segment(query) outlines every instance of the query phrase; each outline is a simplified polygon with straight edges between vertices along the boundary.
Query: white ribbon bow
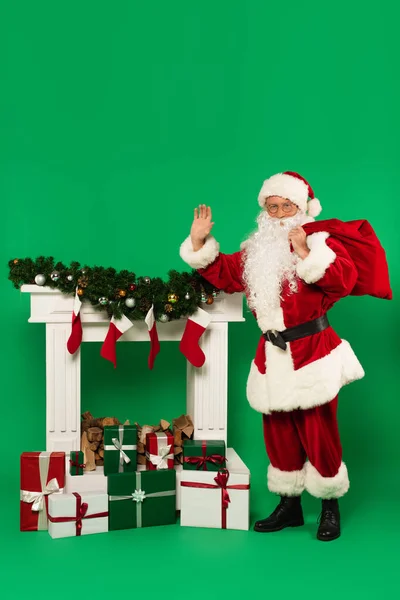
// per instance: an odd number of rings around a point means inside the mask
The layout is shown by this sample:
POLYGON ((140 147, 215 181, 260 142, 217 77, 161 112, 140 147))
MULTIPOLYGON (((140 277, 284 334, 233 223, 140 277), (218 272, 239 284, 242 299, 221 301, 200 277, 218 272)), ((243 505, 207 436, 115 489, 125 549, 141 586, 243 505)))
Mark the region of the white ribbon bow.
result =
POLYGON ((131 463, 131 460, 127 455, 122 448, 122 445, 120 441, 116 438, 112 438, 112 441, 116 449, 119 450, 120 454, 120 463, 122 466, 123 462, 127 463, 131 463))
POLYGON ((47 484, 44 488, 42 492, 21 491, 21 501, 28 503, 32 503, 32 512, 39 512, 43 510, 44 506, 44 496, 60 491, 59 485, 57 479, 53 477, 47 484))
POLYGON ((137 502, 138 503, 142 503, 146 497, 146 492, 140 489, 136 489, 132 494, 132 500, 137 502))
POLYGON ((158 448, 159 455, 149 454, 149 459, 151 463, 155 466, 157 470, 164 469, 168 469, 168 460, 173 459, 174 455, 170 452, 171 450, 171 445, 163 446, 158 448))

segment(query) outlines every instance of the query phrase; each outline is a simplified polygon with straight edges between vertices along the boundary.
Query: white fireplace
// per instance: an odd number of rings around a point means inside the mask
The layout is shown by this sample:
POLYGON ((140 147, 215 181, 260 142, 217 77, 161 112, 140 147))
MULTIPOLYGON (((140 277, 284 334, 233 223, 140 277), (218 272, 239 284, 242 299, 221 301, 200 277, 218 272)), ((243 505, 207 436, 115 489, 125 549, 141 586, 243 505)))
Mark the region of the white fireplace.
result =
MULTIPOLYGON (((65 347, 71 331, 71 322, 74 299, 50 288, 33 285, 23 285, 20 291, 30 294, 31 306, 30 323, 45 323, 46 327, 46 451, 65 451, 68 455, 71 450, 80 448, 81 394, 81 369, 80 350, 71 356, 65 347)), ((201 346, 207 358, 203 368, 196 368, 187 362, 187 414, 191 415, 195 428, 194 439, 217 439, 227 441, 228 381, 228 322, 244 322, 242 294, 220 294, 211 305, 201 306, 212 315, 212 320, 201 340, 201 346)), ((83 342, 103 342, 107 334, 109 323, 106 313, 97 311, 89 303, 83 303, 80 313, 83 330, 83 342)), ((186 319, 156 324, 160 341, 181 341, 186 319)), ((117 342, 150 342, 147 327, 143 321, 135 321, 133 326, 117 342)), ((72 478, 75 486, 86 477, 102 477, 102 468, 82 477, 67 478, 67 485, 72 478)), ((234 451, 229 448, 229 454, 233 456, 234 451)), ((104 361, 99 355, 99 362, 104 361)))

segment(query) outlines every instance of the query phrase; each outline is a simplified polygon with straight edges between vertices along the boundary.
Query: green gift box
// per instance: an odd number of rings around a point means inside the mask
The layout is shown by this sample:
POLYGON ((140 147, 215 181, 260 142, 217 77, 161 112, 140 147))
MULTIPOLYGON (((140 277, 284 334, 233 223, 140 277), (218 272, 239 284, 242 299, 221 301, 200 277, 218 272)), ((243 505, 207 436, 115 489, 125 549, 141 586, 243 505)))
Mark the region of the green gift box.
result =
POLYGON ((138 471, 134 473, 128 473, 112 474, 108 476, 109 514, 109 530, 115 530, 174 524, 176 520, 176 471, 172 470, 144 471, 138 471))
POLYGON ((190 470, 217 471, 226 466, 226 460, 225 456, 226 450, 225 442, 222 440, 185 440, 183 446, 183 470, 190 470))
POLYGON ((84 461, 84 455, 82 451, 70 451, 70 475, 75 476, 83 475, 83 470, 85 466, 84 461))
POLYGON ((137 430, 135 426, 125 425, 115 426, 104 426, 104 476, 115 473, 136 472, 137 452, 137 430))

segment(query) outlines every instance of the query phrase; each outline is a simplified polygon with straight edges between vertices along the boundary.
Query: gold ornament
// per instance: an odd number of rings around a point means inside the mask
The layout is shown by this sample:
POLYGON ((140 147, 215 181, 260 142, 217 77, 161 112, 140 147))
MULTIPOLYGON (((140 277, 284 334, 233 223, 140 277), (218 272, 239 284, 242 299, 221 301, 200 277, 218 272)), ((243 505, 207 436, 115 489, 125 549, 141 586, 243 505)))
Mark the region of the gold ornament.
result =
POLYGON ((83 296, 84 292, 84 289, 80 288, 78 288, 77 291, 78 296, 83 296))
POLYGON ((165 307, 164 308, 166 313, 169 313, 173 311, 173 306, 170 304, 165 304, 165 307))
POLYGON ((18 259, 14 259, 13 263, 16 264, 20 263, 19 262, 19 260, 18 259))
POLYGON ((127 293, 125 290, 121 289, 118 291, 118 295, 121 297, 125 297, 127 293))
POLYGON ((178 303, 179 297, 178 295, 174 293, 170 293, 169 295, 168 293, 168 302, 172 304, 178 303))
POLYGON ((207 298, 206 303, 209 305, 213 304, 214 300, 213 296, 211 295, 210 294, 207 298))

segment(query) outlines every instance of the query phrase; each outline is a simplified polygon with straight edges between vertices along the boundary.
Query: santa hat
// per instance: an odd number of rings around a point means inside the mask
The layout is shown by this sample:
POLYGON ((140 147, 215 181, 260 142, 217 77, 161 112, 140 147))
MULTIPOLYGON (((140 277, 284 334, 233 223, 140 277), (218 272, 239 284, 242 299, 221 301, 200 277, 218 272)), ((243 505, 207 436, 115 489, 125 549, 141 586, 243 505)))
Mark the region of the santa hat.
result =
POLYGON ((309 216, 314 217, 318 216, 322 210, 320 202, 315 196, 310 184, 300 175, 295 172, 287 171, 285 172, 276 174, 265 180, 258 196, 258 201, 261 207, 264 208, 266 199, 271 196, 279 196, 287 199, 296 204, 301 211, 308 212, 309 216))

